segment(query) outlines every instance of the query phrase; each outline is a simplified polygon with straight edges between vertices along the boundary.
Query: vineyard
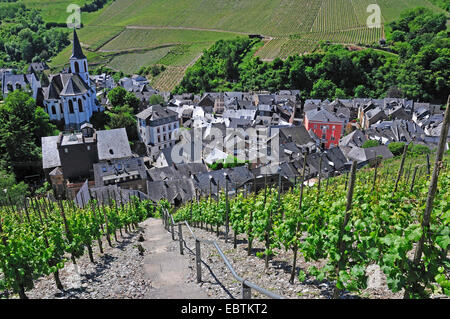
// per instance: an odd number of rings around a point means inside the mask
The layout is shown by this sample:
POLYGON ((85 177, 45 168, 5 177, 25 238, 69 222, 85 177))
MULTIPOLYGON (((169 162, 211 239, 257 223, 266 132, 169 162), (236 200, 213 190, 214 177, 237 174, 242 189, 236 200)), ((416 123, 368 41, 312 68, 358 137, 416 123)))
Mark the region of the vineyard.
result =
POLYGON ((275 38, 268 41, 255 55, 259 57, 263 60, 272 60, 276 58, 286 59, 288 57, 297 54, 301 55, 314 52, 318 47, 320 42, 328 42, 342 44, 348 44, 371 45, 378 42, 382 38, 383 32, 383 28, 376 28, 370 29, 365 27, 348 30, 329 32, 313 32, 296 34, 289 37, 275 38))
POLYGON ((70 259, 75 265, 77 259, 87 251, 91 262, 95 262, 92 250, 94 244, 98 245, 99 251, 103 253, 102 245, 105 238, 108 245, 112 247, 112 237, 118 242, 118 233, 123 236, 123 231, 129 233, 137 229, 138 223, 153 215, 156 207, 147 201, 140 201, 133 197, 126 203, 118 203, 113 200, 109 201, 109 205, 101 205, 95 199, 82 209, 76 206, 73 201, 66 201, 52 202, 44 199, 27 199, 22 207, 10 205, 6 205, 0 209, 0 291, 6 291, 18 294, 23 299, 27 298, 26 291, 33 288, 33 282, 43 276, 53 275, 55 284, 60 291, 64 290, 58 273, 70 259))
POLYGON ((398 161, 373 168, 361 170, 355 175, 343 175, 318 182, 313 186, 298 185, 283 194, 279 192, 280 187, 267 187, 256 195, 240 192, 232 199, 221 193, 219 201, 210 198, 202 198, 179 209, 174 215, 175 221, 187 220, 192 224, 215 231, 226 224, 228 219, 236 241, 237 236, 245 236, 248 243, 248 255, 250 256, 253 241, 265 243, 266 268, 270 258, 278 248, 293 252, 292 269, 296 269, 297 253, 302 254, 305 261, 325 261, 324 267, 313 267, 297 274, 292 271, 291 282, 297 277, 299 281, 305 280, 306 276, 312 276, 321 281, 325 279, 335 283, 335 298, 343 291, 359 292, 367 286, 366 267, 375 264, 379 265, 386 276, 389 289, 394 292, 405 290, 405 298, 425 298, 436 292, 450 295, 450 258, 448 249, 450 244, 450 204, 449 195, 450 173, 447 166, 449 157, 447 155, 440 167, 437 190, 429 225, 424 233, 421 224, 427 199, 430 174, 423 160, 413 159, 404 165, 398 161), (417 264, 412 259, 418 245, 422 245, 422 258, 417 264))
POLYGON ((168 66, 165 71, 156 77, 151 80, 151 86, 161 91, 168 91, 172 90, 182 79, 185 73, 186 67, 174 66, 168 66))
POLYGON ((276 38, 271 40, 262 47, 255 55, 259 57, 263 60, 272 60, 278 57, 284 59, 292 55, 299 54, 299 55, 313 52, 318 45, 318 41, 312 40, 281 38, 276 38))

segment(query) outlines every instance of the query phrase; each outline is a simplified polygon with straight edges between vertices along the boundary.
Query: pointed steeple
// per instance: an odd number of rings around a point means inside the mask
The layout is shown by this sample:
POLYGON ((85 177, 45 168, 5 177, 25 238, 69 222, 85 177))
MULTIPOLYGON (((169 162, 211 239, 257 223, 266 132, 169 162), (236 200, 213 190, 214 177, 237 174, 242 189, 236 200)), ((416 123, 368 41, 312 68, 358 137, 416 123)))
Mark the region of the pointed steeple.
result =
POLYGON ((86 57, 83 53, 81 47, 76 31, 75 27, 73 30, 73 47, 71 59, 75 58, 76 59, 86 59, 86 57))

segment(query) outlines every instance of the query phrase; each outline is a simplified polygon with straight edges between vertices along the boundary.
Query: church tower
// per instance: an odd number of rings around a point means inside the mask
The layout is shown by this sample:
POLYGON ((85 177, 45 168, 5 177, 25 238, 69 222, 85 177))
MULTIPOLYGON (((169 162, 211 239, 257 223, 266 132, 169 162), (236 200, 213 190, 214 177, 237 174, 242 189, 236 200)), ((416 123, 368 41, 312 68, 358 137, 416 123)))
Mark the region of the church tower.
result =
POLYGON ((70 65, 71 73, 77 74, 90 86, 89 74, 88 69, 87 58, 83 53, 81 47, 75 28, 73 30, 73 44, 72 55, 70 58, 70 65))

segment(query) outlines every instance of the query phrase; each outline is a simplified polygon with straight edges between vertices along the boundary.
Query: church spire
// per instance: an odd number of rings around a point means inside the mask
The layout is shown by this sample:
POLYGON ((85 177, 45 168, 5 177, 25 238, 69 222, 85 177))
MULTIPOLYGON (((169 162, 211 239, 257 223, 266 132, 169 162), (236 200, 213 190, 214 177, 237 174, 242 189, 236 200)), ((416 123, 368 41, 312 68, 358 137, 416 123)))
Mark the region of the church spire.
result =
POLYGON ((76 31, 75 27, 73 30, 73 47, 71 59, 75 58, 76 59, 86 59, 86 57, 83 53, 81 47, 76 31))

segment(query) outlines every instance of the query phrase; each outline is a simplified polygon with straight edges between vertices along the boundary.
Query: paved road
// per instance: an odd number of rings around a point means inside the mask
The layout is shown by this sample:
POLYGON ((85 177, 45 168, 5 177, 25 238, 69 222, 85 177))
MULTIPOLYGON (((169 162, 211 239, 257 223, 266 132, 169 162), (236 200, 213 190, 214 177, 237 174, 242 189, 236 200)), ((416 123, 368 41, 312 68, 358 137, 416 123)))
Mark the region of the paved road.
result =
POLYGON ((199 287, 194 283, 188 283, 187 280, 189 273, 188 262, 188 257, 179 253, 179 241, 173 241, 170 234, 164 228, 160 219, 155 219, 151 218, 142 223, 141 226, 146 228, 144 236, 146 240, 142 243, 146 251, 144 261, 144 271, 152 283, 152 288, 146 298, 153 299, 204 299, 208 298, 207 294, 199 287))

